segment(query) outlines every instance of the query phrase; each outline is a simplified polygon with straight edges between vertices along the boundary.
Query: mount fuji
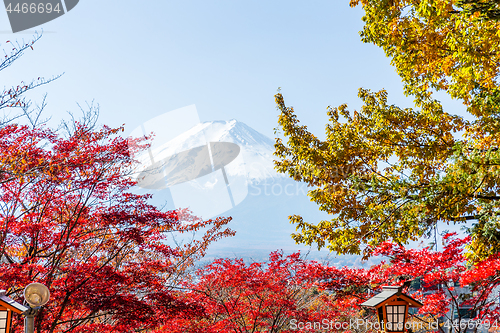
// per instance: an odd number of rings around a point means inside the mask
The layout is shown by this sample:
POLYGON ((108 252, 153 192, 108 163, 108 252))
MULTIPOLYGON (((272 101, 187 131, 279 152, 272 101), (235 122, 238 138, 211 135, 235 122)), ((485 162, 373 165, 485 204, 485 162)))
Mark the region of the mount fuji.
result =
MULTIPOLYGON (((233 217, 228 227, 236 231, 236 236, 223 239, 211 245, 207 253, 207 259, 219 257, 240 257, 251 260, 266 260, 270 252, 281 249, 287 253, 299 250, 303 253, 309 252, 308 259, 327 259, 337 265, 366 265, 370 262, 361 262, 359 257, 353 256, 334 257, 326 250, 318 251, 317 249, 295 244, 290 235, 295 232, 295 227, 288 222, 288 215, 301 215, 305 221, 316 222, 329 218, 326 213, 319 211, 318 206, 309 200, 307 185, 293 180, 282 174, 276 172, 273 161, 274 141, 243 123, 234 119, 227 121, 215 121, 199 123, 167 142, 153 142, 149 155, 153 161, 164 161, 163 169, 169 168, 170 175, 188 169, 204 160, 196 147, 211 146, 215 143, 232 143, 239 147, 238 157, 221 167, 222 173, 218 179, 212 170, 196 179, 187 181, 182 184, 155 190, 153 197, 157 204, 166 202, 166 209, 190 208, 194 214, 206 219, 218 216, 233 217), (218 208, 216 215, 206 216, 202 213, 214 207, 218 208)), ((212 163, 216 159, 212 149, 212 163)))

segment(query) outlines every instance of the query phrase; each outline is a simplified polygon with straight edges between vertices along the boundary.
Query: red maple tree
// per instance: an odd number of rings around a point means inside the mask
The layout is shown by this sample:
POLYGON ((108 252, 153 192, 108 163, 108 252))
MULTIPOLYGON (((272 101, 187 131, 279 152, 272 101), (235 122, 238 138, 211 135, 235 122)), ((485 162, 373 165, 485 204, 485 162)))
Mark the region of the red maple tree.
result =
MULTIPOLYGON (((73 131, 66 137, 48 129, 9 125, 0 128, 0 241, 1 246, 0 285, 13 297, 19 299, 23 288, 33 281, 44 283, 51 290, 51 301, 39 311, 35 321, 37 332, 133 332, 156 328, 179 311, 197 312, 199 307, 178 297, 174 289, 184 277, 187 269, 203 254, 209 244, 219 238, 233 234, 231 230, 223 228, 230 219, 201 221, 184 212, 172 211, 164 212, 147 203, 150 196, 133 194, 130 189, 135 183, 128 177, 133 163, 130 152, 144 147, 138 141, 134 148, 127 139, 117 135, 122 130, 105 127, 97 130, 76 122, 73 131), (192 232, 203 228, 204 234, 202 238, 181 246, 174 246, 168 237, 173 233, 192 232)), ((14 323, 15 331, 21 332, 21 318, 14 323)))
POLYGON ((195 301, 203 307, 202 315, 198 317, 179 317, 165 325, 162 329, 169 332, 289 332, 289 321, 291 317, 301 321, 313 320, 314 314, 312 309, 318 307, 314 304, 318 293, 313 287, 317 277, 309 273, 319 264, 301 259, 298 253, 284 257, 282 252, 273 252, 270 256, 269 262, 247 264, 241 259, 219 259, 197 271, 195 282, 183 284, 187 291, 185 297, 195 301))
POLYGON ((247 264, 241 259, 219 259, 199 270, 195 281, 183 285, 186 289, 185 297, 199 304, 202 309, 195 315, 184 315, 173 318, 162 329, 171 332, 318 332, 322 329, 334 332, 371 332, 375 329, 366 322, 376 322, 374 311, 360 308, 360 304, 380 291, 384 285, 403 286, 403 290, 424 304, 417 314, 411 315, 410 320, 420 324, 421 329, 444 331, 450 328, 455 332, 476 331, 482 327, 493 326, 499 319, 498 302, 493 291, 500 286, 500 258, 494 257, 471 266, 463 255, 463 248, 471 239, 458 239, 450 234, 445 237, 446 244, 442 251, 433 251, 429 248, 419 249, 408 249, 388 241, 373 249, 373 254, 390 259, 368 268, 336 267, 305 260, 297 253, 285 257, 279 252, 272 253, 268 262, 247 264), (458 310, 454 316, 450 309, 452 305, 455 309, 466 308, 470 315, 458 310))
MULTIPOLYGON (((153 331, 181 311, 196 314, 200 306, 183 298, 175 288, 189 277, 189 271, 204 254, 210 243, 235 233, 225 227, 231 218, 204 221, 192 216, 185 210, 163 211, 147 203, 151 196, 134 194, 131 190, 135 183, 128 177, 133 169, 133 153, 146 147, 143 139, 127 139, 118 135, 124 128, 95 127, 96 118, 92 106, 82 122, 66 123, 67 134, 48 129, 41 117, 46 100, 34 108, 26 94, 30 91, 59 77, 49 79, 39 78, 28 83, 22 82, 0 91, 0 110, 6 111, 0 119, 0 288, 7 290, 7 294, 22 303, 22 289, 31 282, 41 282, 51 290, 51 301, 36 314, 35 323, 37 332, 124 332, 153 331), (182 245, 178 245, 169 237, 174 234, 193 233, 203 234, 182 245), (15 122, 23 122, 30 126, 21 126, 15 122)), ((0 72, 13 64, 41 38, 37 34, 30 42, 22 43, 7 41, 5 55, 0 64, 0 72)), ((12 332, 22 332, 22 317, 16 315, 12 332)))

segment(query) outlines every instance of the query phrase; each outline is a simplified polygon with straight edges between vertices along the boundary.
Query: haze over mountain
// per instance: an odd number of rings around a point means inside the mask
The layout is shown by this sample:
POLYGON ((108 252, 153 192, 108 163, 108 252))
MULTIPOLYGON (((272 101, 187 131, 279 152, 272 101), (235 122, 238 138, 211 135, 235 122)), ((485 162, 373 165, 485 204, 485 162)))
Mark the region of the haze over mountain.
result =
POLYGON ((155 142, 148 156, 153 156, 154 161, 165 161, 170 173, 160 181, 168 183, 169 174, 172 177, 172 170, 186 170, 189 166, 201 171, 201 166, 193 167, 196 164, 205 163, 205 158, 201 158, 200 150, 192 149, 211 143, 225 142, 236 144, 240 148, 238 156, 222 168, 226 174, 217 176, 217 170, 181 184, 155 190, 154 197, 159 202, 167 201, 166 208, 170 209, 190 207, 194 214, 206 218, 211 218, 211 212, 220 212, 214 216, 231 216, 230 228, 237 232, 236 236, 218 241, 209 250, 207 257, 239 257, 256 260, 265 260, 271 251, 282 249, 287 253, 299 250, 306 254, 310 249, 309 259, 323 259, 330 255, 332 263, 339 265, 361 264, 359 257, 351 256, 334 257, 326 249, 318 253, 317 249, 295 244, 290 235, 296 228, 288 222, 288 216, 295 214, 303 216, 306 221, 316 222, 329 217, 326 213, 320 212, 317 205, 309 200, 307 193, 308 189, 306 184, 297 182, 275 171, 273 161, 274 141, 254 130, 245 124, 234 119, 227 121, 215 121, 200 123, 166 143, 155 142), (228 182, 224 184, 226 178, 228 182))
POLYGON ((242 158, 237 161, 227 168, 228 174, 236 176, 244 176, 253 181, 259 181, 268 178, 284 178, 285 176, 277 173, 274 169, 273 159, 274 145, 274 141, 254 130, 245 124, 232 119, 228 121, 215 121, 200 123, 182 134, 158 147, 154 148, 152 153, 157 161, 190 149, 194 147, 205 145, 209 142, 232 142, 240 147, 240 153, 242 158))

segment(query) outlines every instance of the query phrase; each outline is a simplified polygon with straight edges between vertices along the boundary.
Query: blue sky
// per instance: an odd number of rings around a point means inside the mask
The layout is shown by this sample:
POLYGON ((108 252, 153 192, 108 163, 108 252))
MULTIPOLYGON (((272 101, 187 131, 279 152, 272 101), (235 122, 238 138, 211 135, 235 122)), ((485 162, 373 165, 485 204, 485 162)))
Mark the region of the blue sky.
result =
MULTIPOLYGON (((356 93, 360 87, 376 90, 384 88, 389 92, 389 102, 402 107, 412 107, 412 99, 404 97, 401 81, 380 48, 360 42, 359 32, 363 26, 361 8, 349 8, 348 1, 260 1, 213 0, 157 1, 112 1, 80 0, 79 4, 67 14, 36 29, 44 31, 43 38, 11 67, 0 73, 3 86, 17 85, 19 81, 65 73, 61 78, 34 91, 31 96, 35 102, 48 92, 46 116, 52 116, 52 126, 67 118, 66 110, 79 114, 77 103, 84 104, 93 100, 100 105, 100 123, 115 126, 126 125, 126 135, 141 124, 168 111, 195 104, 201 121, 238 119, 271 139, 277 122, 274 95, 280 86, 288 106, 294 106, 300 120, 322 139, 327 120, 326 107, 347 103, 351 109, 361 107, 356 93)), ((7 40, 29 41, 35 30, 12 34, 6 12, 0 11, 0 47, 8 47, 7 40)), ((464 107, 458 101, 452 101, 444 94, 440 94, 446 111, 464 115, 464 107)))
MULTIPOLYGON (((404 98, 399 78, 381 50, 375 46, 361 43, 358 32, 362 29, 362 9, 350 8, 347 1, 237 1, 233 0, 189 1, 111 1, 81 0, 73 10, 61 17, 43 25, 44 37, 19 62, 1 74, 3 84, 8 85, 40 76, 48 77, 65 72, 64 76, 33 94, 35 101, 43 93, 48 92, 47 114, 53 115, 54 123, 65 117, 65 111, 78 112, 76 104, 94 100, 101 105, 101 122, 113 126, 125 124, 127 133, 143 122, 158 115, 187 105, 196 104, 201 121, 238 119, 271 138, 278 119, 273 97, 280 86, 288 104, 295 107, 301 121, 321 137, 326 121, 326 106, 347 103, 353 108, 361 105, 356 96, 359 86, 376 90, 386 87, 391 102, 406 107, 411 106, 411 99, 404 98)), ((0 10, 0 46, 5 48, 7 40, 28 40, 35 30, 12 34, 6 13, 0 10)), ((464 110, 459 102, 447 102, 451 109, 464 110)))

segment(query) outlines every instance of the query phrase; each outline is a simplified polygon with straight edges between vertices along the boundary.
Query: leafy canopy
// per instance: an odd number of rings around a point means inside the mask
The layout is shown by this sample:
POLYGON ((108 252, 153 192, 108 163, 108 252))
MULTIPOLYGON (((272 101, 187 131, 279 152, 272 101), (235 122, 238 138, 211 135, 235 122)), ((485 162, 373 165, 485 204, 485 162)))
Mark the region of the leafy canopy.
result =
MULTIPOLYGON (((377 331, 368 325, 350 327, 349 323, 366 320, 373 323, 377 321, 374 311, 368 312, 359 305, 381 291, 383 286, 394 285, 403 287, 403 292, 408 293, 424 305, 417 314, 411 316, 408 322, 415 322, 414 327, 429 328, 440 317, 446 321, 466 319, 461 311, 454 315, 450 308, 467 307, 474 315, 474 320, 496 322, 500 317, 497 291, 500 281, 496 273, 500 266, 499 256, 493 256, 472 266, 468 265, 463 254, 465 244, 469 242, 470 238, 458 239, 447 233, 442 251, 434 251, 429 248, 421 249, 407 249, 387 241, 373 249, 373 254, 388 259, 369 268, 337 267, 305 260, 297 253, 286 256, 279 252, 272 252, 267 262, 246 263, 240 259, 218 259, 197 271, 197 280, 184 284, 187 290, 183 296, 199 304, 204 309, 196 315, 181 313, 162 327, 164 331, 176 333, 195 332, 233 333, 238 332, 318 332, 320 328, 326 331, 353 331, 363 333, 371 333, 377 331), (335 326, 335 323, 347 323, 344 327, 335 326), (458 285, 464 288, 455 290, 458 285), (313 326, 317 322, 321 327, 313 326)), ((456 326, 456 333, 466 332, 467 327, 456 326)))
POLYGON ((376 245, 388 239, 403 244, 434 232, 438 222, 455 223, 475 222, 466 225, 472 237, 468 256, 477 259, 500 251, 500 238, 498 213, 500 196, 498 192, 500 152, 500 91, 498 87, 498 74, 500 63, 500 24, 498 20, 498 3, 490 1, 449 1, 437 0, 415 1, 361 0, 351 1, 351 5, 362 5, 365 12, 362 40, 382 47, 401 77, 407 94, 415 97, 415 108, 403 109, 388 103, 386 91, 373 92, 360 88, 359 95, 364 104, 359 111, 349 111, 346 104, 328 110, 329 122, 326 127, 326 140, 320 140, 300 124, 292 108, 286 106, 281 92, 275 96, 280 115, 279 127, 284 137, 276 140, 276 169, 315 188, 309 192, 311 199, 332 216, 331 220, 310 224, 297 215, 289 218, 299 232, 293 235, 295 242, 325 246, 339 253, 371 254, 369 245, 376 245), (472 117, 467 120, 444 110, 440 102, 434 99, 432 93, 440 89, 463 101, 472 117))
MULTIPOLYGON (((205 252, 209 244, 222 237, 233 235, 231 230, 223 227, 231 220, 220 218, 215 220, 201 221, 182 211, 162 211, 147 202, 151 195, 134 195, 129 189, 135 184, 127 176, 133 161, 129 153, 141 148, 140 143, 131 148, 130 141, 118 135, 121 129, 102 128, 97 131, 77 122, 73 131, 67 138, 52 130, 15 125, 8 125, 0 129, 0 245, 0 284, 12 297, 21 299, 24 287, 34 281, 44 283, 51 291, 51 301, 38 312, 36 322, 38 332, 87 332, 91 330, 102 332, 134 332, 154 329, 178 311, 197 311, 197 307, 179 298, 175 289, 179 281, 188 278, 188 270, 205 252), (203 237, 182 245, 174 245, 171 238, 172 234, 191 233, 204 229, 203 237)), ((20 316, 15 319, 14 329, 22 325, 20 316)))
MULTIPOLYGON (((135 184, 129 177, 136 163, 131 155, 147 146, 143 138, 126 138, 119 135, 123 128, 95 127, 97 111, 91 107, 82 122, 68 122, 58 130, 49 130, 40 117, 45 104, 33 109, 27 95, 32 90, 57 78, 46 80, 42 78, 0 90, 0 108, 4 116, 0 118, 0 288, 7 290, 7 295, 22 303, 23 288, 31 282, 42 282, 51 291, 51 300, 36 313, 35 326, 36 332, 164 332, 158 328, 180 312, 195 315, 202 307, 181 297, 178 290, 179 282, 189 280, 189 271, 204 254, 211 243, 223 237, 234 235, 233 231, 225 227, 231 218, 203 221, 192 216, 186 210, 164 211, 148 203, 151 196, 134 194, 132 190, 135 184), (184 244, 178 244, 172 236, 192 234, 184 244), (21 121, 30 124, 24 126, 16 123, 21 121), (194 232, 202 233, 195 238, 194 232)), ((0 71, 8 67, 40 38, 36 38, 28 44, 6 43, 13 47, 0 64, 0 71)), ((22 328, 23 316, 14 316, 12 331, 19 332, 22 328)))

